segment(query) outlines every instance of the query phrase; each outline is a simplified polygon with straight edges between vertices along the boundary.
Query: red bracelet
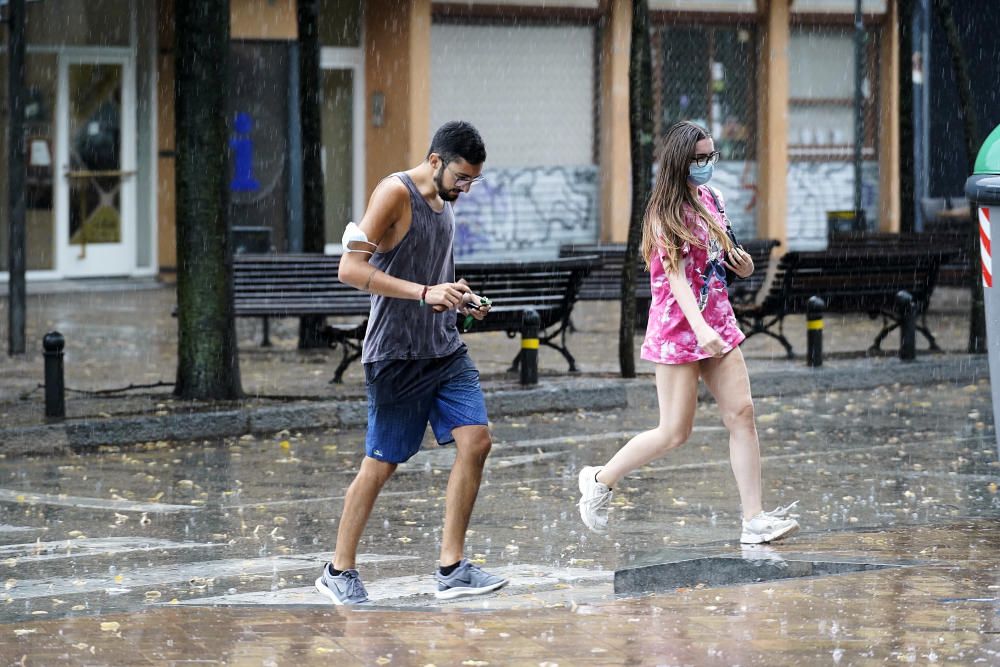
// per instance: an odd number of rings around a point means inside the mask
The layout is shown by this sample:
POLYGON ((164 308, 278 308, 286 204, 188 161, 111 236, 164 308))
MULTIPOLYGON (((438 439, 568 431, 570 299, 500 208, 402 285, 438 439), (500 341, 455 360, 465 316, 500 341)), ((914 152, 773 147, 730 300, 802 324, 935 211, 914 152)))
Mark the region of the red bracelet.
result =
POLYGON ((425 306, 426 304, 426 300, 425 302, 426 297, 429 287, 425 285, 421 294, 420 300, 419 303, 420 306, 425 306))

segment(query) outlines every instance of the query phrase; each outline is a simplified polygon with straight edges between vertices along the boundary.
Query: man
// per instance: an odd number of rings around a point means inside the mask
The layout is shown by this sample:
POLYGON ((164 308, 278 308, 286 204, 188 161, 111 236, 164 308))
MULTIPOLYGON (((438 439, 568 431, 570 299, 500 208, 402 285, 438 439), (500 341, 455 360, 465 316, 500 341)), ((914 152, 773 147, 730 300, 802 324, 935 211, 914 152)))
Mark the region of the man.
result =
POLYGON ((427 157, 420 165, 386 178, 376 187, 361 225, 348 225, 339 272, 340 281, 374 295, 363 351, 368 398, 368 423, 365 458, 345 497, 334 557, 316 581, 317 590, 337 605, 367 603, 367 593, 356 569, 356 549, 378 494, 395 469, 418 451, 429 420, 438 443, 456 443, 456 456, 448 482, 436 596, 443 599, 488 593, 506 585, 508 580, 484 572, 463 557, 464 538, 480 484, 484 464, 492 445, 479 375, 458 333, 456 311, 483 320, 490 307, 463 282, 455 282, 453 249, 454 217, 451 203, 480 179, 486 155, 482 139, 472 124, 449 121, 435 133, 427 157))

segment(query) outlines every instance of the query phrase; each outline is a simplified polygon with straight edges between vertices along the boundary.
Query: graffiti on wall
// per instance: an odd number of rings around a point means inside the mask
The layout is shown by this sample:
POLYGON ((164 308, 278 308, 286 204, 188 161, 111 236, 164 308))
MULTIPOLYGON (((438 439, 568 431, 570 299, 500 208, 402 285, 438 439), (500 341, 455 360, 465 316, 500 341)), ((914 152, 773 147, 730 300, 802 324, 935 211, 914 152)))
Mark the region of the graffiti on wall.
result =
MULTIPOLYGON (((560 244, 594 242, 600 237, 598 167, 593 165, 490 169, 486 180, 461 197, 455 206, 456 222, 455 253, 458 258, 540 258, 557 256, 560 244)), ((853 165, 849 162, 790 162, 788 176, 787 250, 813 250, 825 248, 827 243, 827 212, 853 209, 853 165)), ((712 182, 725 196, 727 214, 739 238, 757 237, 757 183, 755 162, 725 161, 717 164, 712 182)), ((878 169, 876 161, 863 164, 863 202, 870 230, 878 227, 878 169)))
MULTIPOLYGON (((849 210, 854 209, 854 180, 853 163, 844 161, 832 162, 794 162, 790 164, 787 182, 788 194, 787 236, 789 250, 821 250, 827 248, 827 215, 828 211, 849 210)), ((878 228, 878 162, 864 162, 862 169, 862 206, 865 211, 869 230, 878 228)))
MULTIPOLYGON (((787 250, 814 250, 825 249, 827 244, 827 212, 853 209, 853 165, 849 162, 793 162, 789 164, 787 183, 787 250)), ((727 214, 739 238, 752 238, 758 236, 756 220, 758 195, 755 162, 718 162, 712 182, 723 194, 726 200, 727 214)), ((877 162, 863 163, 862 182, 862 202, 870 230, 878 227, 878 173, 877 162)))
POLYGON ((486 180, 461 197, 455 205, 456 224, 455 253, 458 258, 518 258, 525 259, 557 256, 559 245, 569 243, 592 243, 599 237, 599 194, 598 169, 595 165, 490 169, 486 180))

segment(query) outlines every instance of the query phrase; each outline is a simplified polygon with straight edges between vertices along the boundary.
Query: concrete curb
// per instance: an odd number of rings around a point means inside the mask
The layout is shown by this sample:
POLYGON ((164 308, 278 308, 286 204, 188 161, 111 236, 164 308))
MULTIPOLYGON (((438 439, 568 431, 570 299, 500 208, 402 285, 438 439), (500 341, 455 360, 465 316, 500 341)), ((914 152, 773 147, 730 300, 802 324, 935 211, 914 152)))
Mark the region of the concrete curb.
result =
MULTIPOLYGON (((280 405, 217 411, 116 418, 90 418, 36 426, 0 429, 0 452, 7 456, 54 454, 83 450, 105 445, 121 446, 160 440, 190 440, 240 436, 247 433, 268 434, 286 429, 343 428, 363 427, 368 419, 364 399, 338 401, 298 402, 280 405)), ((967 384, 989 378, 987 357, 962 355, 949 358, 925 357, 908 364, 886 359, 867 359, 838 366, 831 365, 815 369, 797 365, 782 369, 750 370, 754 396, 777 396, 818 390, 861 390, 896 384, 921 385, 945 383, 967 384)), ((632 380, 609 378, 581 378, 552 380, 531 389, 485 387, 488 410, 494 419, 523 414, 580 410, 596 411, 656 405, 655 387, 648 377, 632 380)))

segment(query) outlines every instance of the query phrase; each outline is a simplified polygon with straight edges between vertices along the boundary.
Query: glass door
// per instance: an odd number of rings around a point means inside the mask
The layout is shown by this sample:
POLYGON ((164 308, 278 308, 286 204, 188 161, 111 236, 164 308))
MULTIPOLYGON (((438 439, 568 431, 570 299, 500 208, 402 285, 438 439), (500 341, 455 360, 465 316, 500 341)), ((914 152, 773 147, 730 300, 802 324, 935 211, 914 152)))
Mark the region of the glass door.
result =
POLYGON ((325 235, 327 252, 339 252, 341 238, 348 222, 359 222, 363 211, 364 186, 363 165, 364 143, 364 104, 362 54, 359 49, 327 48, 322 49, 320 86, 322 94, 321 115, 323 152, 325 235))
POLYGON ((135 268, 135 182, 136 148, 134 80, 131 59, 127 56, 89 55, 65 55, 60 58, 58 119, 59 123, 58 233, 59 271, 67 277, 97 276, 130 274, 135 268))

